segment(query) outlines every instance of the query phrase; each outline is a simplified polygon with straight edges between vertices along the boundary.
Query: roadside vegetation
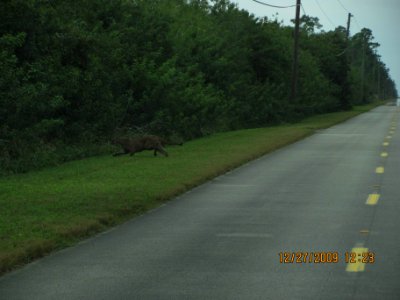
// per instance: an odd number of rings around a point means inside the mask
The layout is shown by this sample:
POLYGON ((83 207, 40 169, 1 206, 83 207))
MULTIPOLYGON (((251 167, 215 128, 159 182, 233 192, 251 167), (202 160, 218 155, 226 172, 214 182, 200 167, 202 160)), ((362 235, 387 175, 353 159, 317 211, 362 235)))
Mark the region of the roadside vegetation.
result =
POLYGON ((74 244, 80 240, 156 207, 175 196, 203 182, 264 154, 272 151, 312 134, 315 130, 328 127, 366 111, 377 105, 358 106, 350 111, 325 114, 308 118, 299 123, 218 133, 190 141, 181 146, 168 146, 169 157, 154 157, 152 151, 145 151, 131 156, 112 157, 111 155, 99 156, 68 162, 56 167, 0 178, 0 274, 48 253, 74 244))
POLYGON ((257 18, 226 0, 0 0, 0 273, 67 246, 157 206, 161 203, 213 177, 259 156, 312 134, 316 129, 330 126, 371 108, 378 99, 397 99, 397 91, 388 69, 376 52, 379 44, 375 42, 371 30, 364 28, 347 40, 344 26, 328 32, 322 30, 317 18, 304 15, 301 20, 299 82, 297 99, 289 99, 292 66, 293 28, 273 18, 257 18), (130 134, 154 134, 177 141, 186 140, 183 146, 168 146, 169 157, 155 157, 148 151, 129 156, 112 157, 111 139, 130 134))
POLYGON ((387 68, 376 52, 379 44, 375 42, 371 30, 365 28, 353 35, 347 45, 345 27, 339 27, 332 31, 324 32, 315 17, 304 15, 301 20, 299 85, 298 96, 295 101, 289 99, 293 43, 293 28, 273 18, 257 18, 226 0, 70 0, 1 0, 0 8, 0 175, 15 174, 109 152, 109 139, 120 132, 151 133, 168 137, 172 135, 188 140, 218 132, 290 123, 312 115, 330 112, 350 110, 353 105, 364 104, 380 99, 397 98, 397 92, 387 68))

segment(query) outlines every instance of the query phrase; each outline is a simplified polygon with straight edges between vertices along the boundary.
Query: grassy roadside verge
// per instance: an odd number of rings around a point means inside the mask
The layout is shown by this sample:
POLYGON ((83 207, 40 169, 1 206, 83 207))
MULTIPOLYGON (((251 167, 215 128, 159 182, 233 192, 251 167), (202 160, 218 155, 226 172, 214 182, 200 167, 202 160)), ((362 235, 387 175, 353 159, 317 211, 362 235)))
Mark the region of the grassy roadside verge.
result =
POLYGON ((359 106, 349 112, 340 112, 315 116, 294 124, 263 128, 234 131, 217 134, 189 142, 181 147, 177 146, 168 148, 170 158, 159 157, 154 158, 151 152, 144 152, 131 157, 122 157, 102 156, 66 163, 61 166, 0 179, 0 275, 16 267, 55 250, 71 245, 83 238, 103 230, 157 206, 161 203, 211 178, 223 173, 248 161, 310 135, 317 129, 326 128, 374 108, 376 105, 359 106))

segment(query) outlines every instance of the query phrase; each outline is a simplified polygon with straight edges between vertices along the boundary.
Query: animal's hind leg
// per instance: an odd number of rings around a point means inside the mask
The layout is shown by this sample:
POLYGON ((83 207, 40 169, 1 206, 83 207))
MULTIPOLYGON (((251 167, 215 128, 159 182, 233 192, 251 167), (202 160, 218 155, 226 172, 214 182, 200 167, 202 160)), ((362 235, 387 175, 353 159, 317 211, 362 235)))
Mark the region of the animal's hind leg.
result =
POLYGON ((114 158, 116 156, 125 155, 123 154, 127 154, 130 152, 126 150, 122 151, 124 152, 115 153, 113 154, 114 158))
POLYGON ((155 151, 159 151, 161 153, 165 156, 168 157, 168 153, 161 147, 157 147, 155 151))
POLYGON ((113 155, 114 157, 117 156, 123 155, 128 153, 126 152, 120 152, 118 153, 114 153, 113 155))

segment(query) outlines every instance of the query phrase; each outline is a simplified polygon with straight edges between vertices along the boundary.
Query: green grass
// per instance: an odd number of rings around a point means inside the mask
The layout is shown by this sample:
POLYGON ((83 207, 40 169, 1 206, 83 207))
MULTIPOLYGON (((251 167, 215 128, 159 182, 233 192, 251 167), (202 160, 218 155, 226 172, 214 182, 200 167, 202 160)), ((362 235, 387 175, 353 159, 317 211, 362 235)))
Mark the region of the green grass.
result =
POLYGON ((103 230, 157 206, 163 202, 211 178, 223 173, 248 161, 312 134, 316 129, 325 128, 373 108, 374 105, 356 107, 353 111, 314 116, 296 124, 219 133, 189 142, 182 146, 168 147, 169 157, 154 157, 150 151, 139 153, 132 157, 126 156, 120 157, 102 156, 66 163, 60 166, 24 174, 0 178, 0 274, 55 250, 71 245, 83 238, 103 230))

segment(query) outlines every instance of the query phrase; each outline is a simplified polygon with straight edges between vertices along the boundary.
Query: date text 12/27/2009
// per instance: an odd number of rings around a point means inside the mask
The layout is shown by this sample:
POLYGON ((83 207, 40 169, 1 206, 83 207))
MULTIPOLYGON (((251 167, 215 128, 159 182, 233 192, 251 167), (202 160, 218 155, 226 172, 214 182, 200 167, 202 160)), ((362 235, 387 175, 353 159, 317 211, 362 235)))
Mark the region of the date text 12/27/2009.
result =
MULTIPOLYGON (((282 263, 339 263, 340 259, 340 256, 338 252, 304 252, 279 252, 279 262, 282 263)), ((345 263, 370 263, 370 264, 375 262, 375 252, 364 252, 360 253, 354 252, 345 252, 343 256, 345 263)))

